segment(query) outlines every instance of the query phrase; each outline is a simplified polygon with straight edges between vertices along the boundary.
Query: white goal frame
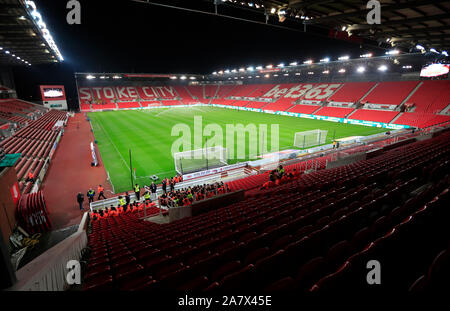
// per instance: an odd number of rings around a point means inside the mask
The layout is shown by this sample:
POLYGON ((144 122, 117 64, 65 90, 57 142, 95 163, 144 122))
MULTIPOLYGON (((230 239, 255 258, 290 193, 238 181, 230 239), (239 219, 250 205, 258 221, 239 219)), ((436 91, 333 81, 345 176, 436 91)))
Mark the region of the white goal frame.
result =
POLYGON ((228 165, 227 161, 228 157, 228 149, 221 146, 214 146, 201 149, 192 150, 174 153, 173 155, 175 167, 175 170, 180 174, 182 174, 199 171, 206 170, 213 167, 219 167, 223 166, 228 165))
POLYGON ((327 130, 322 130, 318 129, 316 130, 307 131, 303 132, 299 132, 295 133, 294 140, 294 145, 295 147, 303 149, 316 146, 325 144, 327 138, 328 132, 327 130))

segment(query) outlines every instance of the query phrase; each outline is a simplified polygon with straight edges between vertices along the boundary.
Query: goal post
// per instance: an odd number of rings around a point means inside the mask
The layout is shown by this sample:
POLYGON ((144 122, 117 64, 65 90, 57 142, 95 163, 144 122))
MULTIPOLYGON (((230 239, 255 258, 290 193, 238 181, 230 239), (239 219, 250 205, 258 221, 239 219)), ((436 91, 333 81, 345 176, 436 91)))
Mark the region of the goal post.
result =
POLYGON ((228 165, 227 160, 227 149, 221 146, 210 147, 201 149, 178 152, 173 154, 175 165, 175 169, 179 174, 183 174, 195 172, 223 166, 228 165))
POLYGON ((298 148, 302 148, 302 149, 311 147, 325 144, 327 137, 328 131, 326 130, 322 130, 319 129, 315 130, 307 131, 303 132, 299 132, 295 133, 294 142, 294 146, 298 148))

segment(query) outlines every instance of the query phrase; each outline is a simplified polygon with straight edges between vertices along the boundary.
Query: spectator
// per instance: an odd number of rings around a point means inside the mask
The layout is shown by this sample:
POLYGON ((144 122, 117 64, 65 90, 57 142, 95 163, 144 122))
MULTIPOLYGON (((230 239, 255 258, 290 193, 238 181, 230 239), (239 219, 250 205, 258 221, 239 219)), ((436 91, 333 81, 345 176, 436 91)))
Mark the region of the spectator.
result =
POLYGON ((83 211, 84 196, 80 191, 77 196, 77 201, 79 205, 80 209, 80 211, 83 211))
POLYGON ((152 200, 156 200, 156 196, 157 188, 156 184, 153 181, 151 185, 150 184, 150 188, 152 199, 152 200))

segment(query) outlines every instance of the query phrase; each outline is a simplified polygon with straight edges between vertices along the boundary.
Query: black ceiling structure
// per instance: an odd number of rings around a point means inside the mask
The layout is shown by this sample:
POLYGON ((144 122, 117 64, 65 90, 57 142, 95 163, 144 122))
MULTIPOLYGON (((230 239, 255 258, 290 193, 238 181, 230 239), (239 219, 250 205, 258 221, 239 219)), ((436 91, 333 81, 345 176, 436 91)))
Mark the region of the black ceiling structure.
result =
POLYGON ((17 0, 0 0, 0 65, 20 65, 24 66, 38 64, 55 63, 64 60, 45 26, 45 22, 39 24, 39 20, 36 16, 36 12, 33 1, 17 0))
POLYGON ((380 24, 368 24, 367 16, 373 7, 367 7, 369 1, 363 0, 239 0, 198 0, 194 1, 160 0, 131 0, 137 2, 183 9, 258 23, 263 23, 276 27, 281 27, 326 37, 354 42, 368 48, 377 48, 384 50, 395 48, 401 48, 403 52, 412 52, 418 44, 427 49, 433 48, 440 51, 444 51, 450 49, 450 0, 380 0, 381 14, 380 24))

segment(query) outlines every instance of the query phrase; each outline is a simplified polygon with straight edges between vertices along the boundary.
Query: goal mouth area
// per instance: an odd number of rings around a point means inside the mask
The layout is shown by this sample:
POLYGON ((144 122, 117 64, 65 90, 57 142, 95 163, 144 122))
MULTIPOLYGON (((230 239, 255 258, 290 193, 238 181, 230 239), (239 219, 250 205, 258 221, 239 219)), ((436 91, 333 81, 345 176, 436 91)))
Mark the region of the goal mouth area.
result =
POLYGON ((208 170, 229 165, 227 164, 227 149, 222 147, 210 147, 208 148, 176 153, 173 155, 175 163, 175 170, 180 174, 184 174, 191 173, 208 170))

